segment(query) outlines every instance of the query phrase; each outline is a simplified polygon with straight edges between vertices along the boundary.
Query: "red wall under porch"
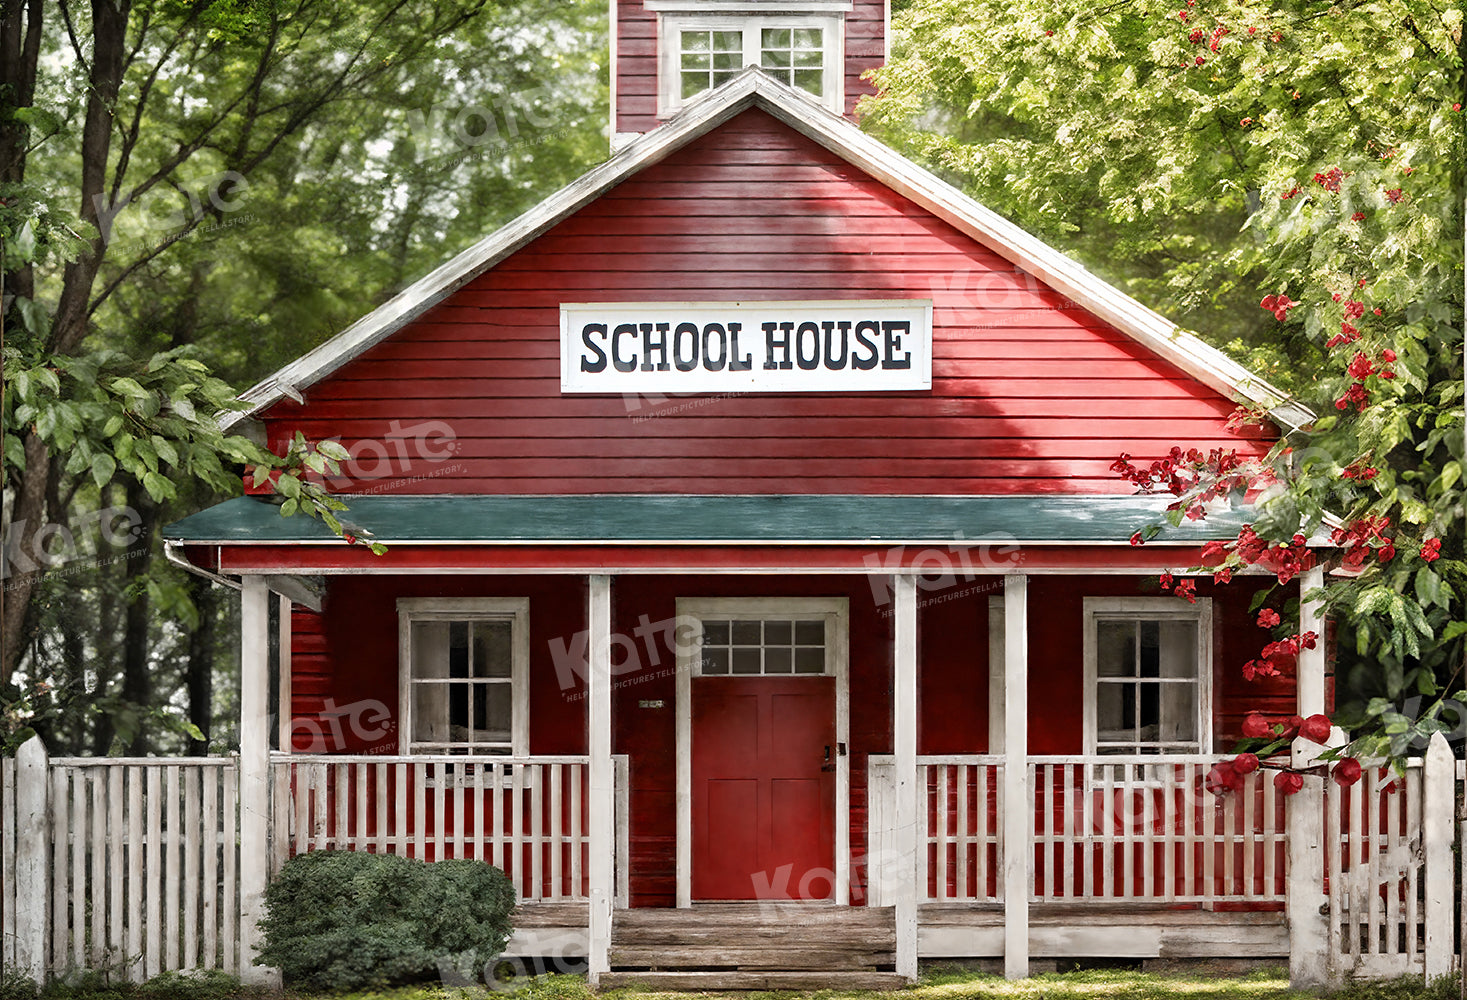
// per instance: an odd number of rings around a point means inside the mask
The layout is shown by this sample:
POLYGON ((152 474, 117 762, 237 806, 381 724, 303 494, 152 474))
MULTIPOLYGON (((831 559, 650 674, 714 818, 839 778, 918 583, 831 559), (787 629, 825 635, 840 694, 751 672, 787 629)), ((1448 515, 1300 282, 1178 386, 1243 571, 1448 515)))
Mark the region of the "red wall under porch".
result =
MULTIPOLYGON (((850 608, 850 828, 852 903, 864 903, 867 757, 892 752, 892 607, 883 576, 665 576, 617 577, 613 585, 613 631, 626 638, 613 646, 613 751, 631 756, 631 900, 633 906, 670 906, 675 904, 675 657, 671 632, 657 625, 673 618, 678 597, 847 597, 850 608)), ((584 675, 567 665, 586 626, 587 582, 580 576, 345 576, 332 578, 323 615, 297 610, 292 618, 292 705, 295 752, 397 753, 397 601, 399 597, 529 596, 531 636, 531 754, 583 754, 586 748, 584 675), (364 707, 385 708, 393 719, 381 736, 355 732, 364 707)), ((988 601, 1002 592, 1001 577, 962 578, 927 577, 919 590, 919 753, 928 754, 982 753, 988 750, 988 601)), ((1083 597, 1154 595, 1155 577, 1031 576, 1029 581, 1030 751, 1037 754, 1081 753, 1083 690, 1081 622, 1083 597)), ((1248 602, 1265 581, 1246 580, 1222 587, 1199 581, 1198 594, 1214 598, 1214 749, 1224 750, 1238 738, 1242 718, 1248 710, 1292 713, 1294 678, 1246 682, 1240 668, 1271 636, 1257 627, 1248 602)))

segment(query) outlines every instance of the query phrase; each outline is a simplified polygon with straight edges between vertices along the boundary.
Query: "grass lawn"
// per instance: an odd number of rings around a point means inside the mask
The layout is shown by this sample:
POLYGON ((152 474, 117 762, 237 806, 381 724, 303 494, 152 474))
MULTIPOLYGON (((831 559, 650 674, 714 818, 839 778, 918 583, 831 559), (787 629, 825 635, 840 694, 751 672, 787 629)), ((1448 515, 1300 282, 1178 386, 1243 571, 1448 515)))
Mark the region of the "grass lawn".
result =
MULTIPOLYGON (((1353 983, 1333 992, 1315 992, 1290 989, 1285 971, 1278 969, 1228 977, 1205 974, 1150 974, 1124 970, 1090 971, 1041 975, 1013 983, 996 976, 960 971, 926 973, 917 985, 890 993, 832 990, 828 991, 704 994, 698 996, 724 996, 734 1000, 969 1000, 1099 1000, 1105 998, 1136 1000, 1310 1000, 1324 996, 1332 1000, 1460 1000, 1458 981, 1445 978, 1425 987, 1418 979, 1353 983)), ((492 1000, 498 992, 514 1000, 682 1000, 691 994, 650 992, 629 988, 593 993, 581 976, 552 975, 530 978, 507 985, 498 991, 421 986, 325 995, 300 994, 288 991, 283 995, 241 986, 229 976, 213 975, 199 978, 165 975, 141 985, 104 983, 95 977, 72 983, 55 983, 38 992, 26 982, 7 977, 0 981, 0 1000, 285 1000, 492 1000)))

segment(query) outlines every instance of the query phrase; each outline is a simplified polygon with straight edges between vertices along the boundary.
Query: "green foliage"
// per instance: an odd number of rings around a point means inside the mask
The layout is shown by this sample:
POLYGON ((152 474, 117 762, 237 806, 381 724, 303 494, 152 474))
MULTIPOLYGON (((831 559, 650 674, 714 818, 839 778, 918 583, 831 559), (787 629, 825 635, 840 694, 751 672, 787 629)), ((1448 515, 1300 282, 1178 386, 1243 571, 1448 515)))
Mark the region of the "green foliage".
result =
POLYGON ((265 987, 243 985, 237 977, 216 969, 185 973, 166 972, 140 983, 127 982, 93 970, 55 978, 39 989, 28 977, 11 968, 0 971, 0 1000, 259 1000, 271 994, 265 987))
MULTIPOLYGON (((1292 431, 1252 473, 1255 483, 1274 481, 1253 527, 1267 543, 1328 532, 1337 517, 1347 578, 1332 578, 1323 596, 1339 627, 1339 722, 1360 732, 1356 753, 1417 751, 1441 725, 1442 699, 1460 685, 1467 629, 1463 465, 1463 203, 1467 158, 1462 5, 1363 0, 1333 6, 1239 0, 1128 3, 1070 9, 1035 0, 932 0, 906 6, 895 19, 896 55, 875 77, 883 93, 862 103, 864 127, 943 172, 960 185, 1291 392, 1321 419, 1292 431), (1289 305, 1259 306, 1281 294, 1289 305)), ((1217 481, 1203 476, 1197 495, 1217 481)))
POLYGON ((281 969, 287 984, 308 989, 354 989, 430 979, 446 968, 471 981, 482 981, 483 970, 502 952, 511 932, 509 916, 516 900, 513 886, 502 872, 480 861, 450 860, 427 863, 397 856, 356 852, 318 851, 292 857, 266 891, 267 914, 260 923, 265 938, 259 960, 281 969))

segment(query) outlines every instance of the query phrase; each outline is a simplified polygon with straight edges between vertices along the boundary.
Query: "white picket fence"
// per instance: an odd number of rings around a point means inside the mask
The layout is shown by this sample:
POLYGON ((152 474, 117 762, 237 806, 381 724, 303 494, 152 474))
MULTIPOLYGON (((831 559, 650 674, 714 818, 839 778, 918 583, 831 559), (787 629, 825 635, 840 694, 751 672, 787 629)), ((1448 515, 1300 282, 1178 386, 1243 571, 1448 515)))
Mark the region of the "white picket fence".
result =
MULTIPOLYGON (((580 901, 588 898, 588 757, 363 757, 276 755, 272 762, 269 844, 242 845, 238 758, 49 758, 37 738, 0 764, 0 962, 38 977, 81 969, 98 970, 123 981, 140 981, 166 971, 220 969, 237 975, 248 956, 241 954, 241 851, 269 857, 273 871, 294 853, 327 848, 393 853, 429 860, 454 857, 483 859, 507 872, 524 902, 580 901)), ((627 757, 613 758, 617 792, 617 857, 629 857, 627 757)), ((625 862, 617 864, 614 905, 626 906, 629 883, 625 862)))
POLYGON ((83 968, 106 971, 128 980, 142 980, 166 970, 208 968, 237 971, 238 863, 237 770, 233 758, 59 758, 47 761, 37 742, 40 760, 24 752, 5 763, 5 957, 9 965, 28 953, 21 940, 45 935, 44 953, 52 970, 83 968), (11 813, 27 798, 47 803, 41 813, 11 813))
POLYGON ((1409 974, 1444 975, 1450 970, 1456 935, 1453 842, 1456 787, 1463 781, 1463 763, 1443 754, 1428 752, 1426 757, 1411 760, 1403 778, 1367 765, 1359 783, 1346 789, 1332 783, 1326 786, 1325 826, 1330 935, 1339 972, 1362 977, 1385 977, 1409 974))

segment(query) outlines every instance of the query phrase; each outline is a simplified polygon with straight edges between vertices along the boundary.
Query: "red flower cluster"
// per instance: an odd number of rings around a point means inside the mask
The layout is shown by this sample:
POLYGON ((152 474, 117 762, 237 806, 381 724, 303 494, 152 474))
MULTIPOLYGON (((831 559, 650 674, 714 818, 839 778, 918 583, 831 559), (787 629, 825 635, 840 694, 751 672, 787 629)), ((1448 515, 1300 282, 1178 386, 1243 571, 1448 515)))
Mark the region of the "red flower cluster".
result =
POLYGON ((1177 582, 1170 572, 1163 572, 1159 578, 1160 589, 1164 592, 1170 590, 1176 596, 1194 604, 1196 603, 1196 581, 1184 578, 1177 582))
POLYGON ((1325 173, 1316 172, 1313 176, 1313 180, 1330 192, 1338 192, 1341 180, 1346 174, 1336 166, 1325 173))
POLYGON ((1344 313, 1345 320, 1360 318, 1364 313, 1364 307, 1362 302, 1351 300, 1346 302, 1344 313))
POLYGON ((1240 120, 1240 126, 1244 128, 1248 127, 1254 120, 1250 117, 1245 117, 1240 120))
POLYGON ((1259 628, 1270 629, 1281 624, 1281 617, 1277 611, 1265 608, 1258 613, 1257 624, 1259 628))
POLYGON ((1356 407, 1358 412, 1362 412, 1369 404, 1369 395, 1363 384, 1356 382, 1346 391, 1345 395, 1335 401, 1335 405, 1338 410, 1347 410, 1352 404, 1356 407))
MULTIPOLYGON (((1204 472, 1221 478, 1241 468, 1242 462, 1235 451, 1212 450, 1206 457, 1196 448, 1184 451, 1179 447, 1173 447, 1167 457, 1153 462, 1147 469, 1141 469, 1131 463, 1129 455, 1123 453, 1109 469, 1135 485, 1139 492, 1150 494, 1165 491, 1180 496, 1197 483, 1204 472), (1190 474, 1190 478, 1184 478, 1184 473, 1190 474)), ((1200 502, 1205 503, 1226 492, 1230 487, 1220 486, 1201 495, 1200 502)), ((1194 519, 1201 518, 1200 509, 1194 519)))
POLYGON ((1206 61, 1205 57, 1198 55, 1195 59, 1195 65, 1200 66, 1204 65, 1206 61))
POLYGON ((1428 563, 1436 561, 1440 556, 1441 542, 1441 538, 1429 538, 1423 543, 1420 554, 1422 559, 1428 563))
POLYGON ((1307 539, 1300 533, 1287 542, 1271 545, 1255 533, 1250 525, 1244 525, 1240 530, 1234 547, 1236 552, 1245 565, 1257 564, 1275 572, 1280 584, 1286 584, 1295 576, 1315 565, 1315 557, 1306 546, 1307 539))
POLYGON ((1362 221, 1366 218, 1365 213, 1360 211, 1356 211, 1351 217, 1351 221, 1362 221))
POLYGON ((1179 19, 1183 22, 1187 22, 1189 15, 1186 10, 1179 10, 1178 15, 1179 19))
POLYGON ((1339 761, 1333 769, 1332 776, 1336 783, 1343 787, 1348 787, 1358 781, 1361 776, 1362 768, 1358 760, 1351 758, 1346 758, 1339 761))
POLYGON ((1378 474, 1378 469, 1372 466, 1365 465, 1363 458, 1357 460, 1342 470, 1341 474, 1342 478, 1366 480, 1373 480, 1378 474))
POLYGON ((1341 325, 1341 333, 1330 338, 1325 345, 1328 350, 1337 346, 1354 342, 1360 338, 1360 332, 1346 320, 1341 325))
POLYGON ((1261 677, 1276 677, 1295 667, 1300 649, 1313 649, 1317 644, 1317 634, 1311 631, 1273 642, 1264 647, 1258 659, 1248 661, 1242 668, 1244 678, 1251 681, 1261 677))
POLYGON ((1289 200, 1301 191, 1298 186, 1294 186, 1287 192, 1280 195, 1281 200, 1289 200))
POLYGON ((1263 298, 1260 303, 1260 307, 1267 311, 1271 311, 1280 322, 1287 319, 1288 310, 1300 303, 1291 300, 1287 295, 1270 295, 1263 298))
POLYGON ((1389 202, 1393 204, 1399 203, 1404 196, 1401 188, 1387 190, 1385 194, 1389 202))
POLYGON ((1196 44, 1200 43, 1206 36, 1206 32, 1199 28, 1189 34, 1188 38, 1189 42, 1196 44))
POLYGON ((1368 517, 1356 521, 1345 527, 1334 529, 1331 534, 1331 539, 1334 544, 1348 547, 1342 559, 1342 565, 1349 570, 1359 570, 1364 564, 1372 550, 1371 542, 1378 542, 1376 549, 1380 561, 1387 562, 1396 554, 1390 537, 1383 535, 1390 525, 1389 517, 1368 517))
POLYGON ((1364 351, 1357 351, 1347 368, 1347 372, 1354 380, 1363 381, 1376 371, 1372 360, 1364 351))
POLYGON ((1210 50, 1214 52, 1218 51, 1222 37, 1230 33, 1230 29, 1220 25, 1213 30, 1209 46, 1210 50))

